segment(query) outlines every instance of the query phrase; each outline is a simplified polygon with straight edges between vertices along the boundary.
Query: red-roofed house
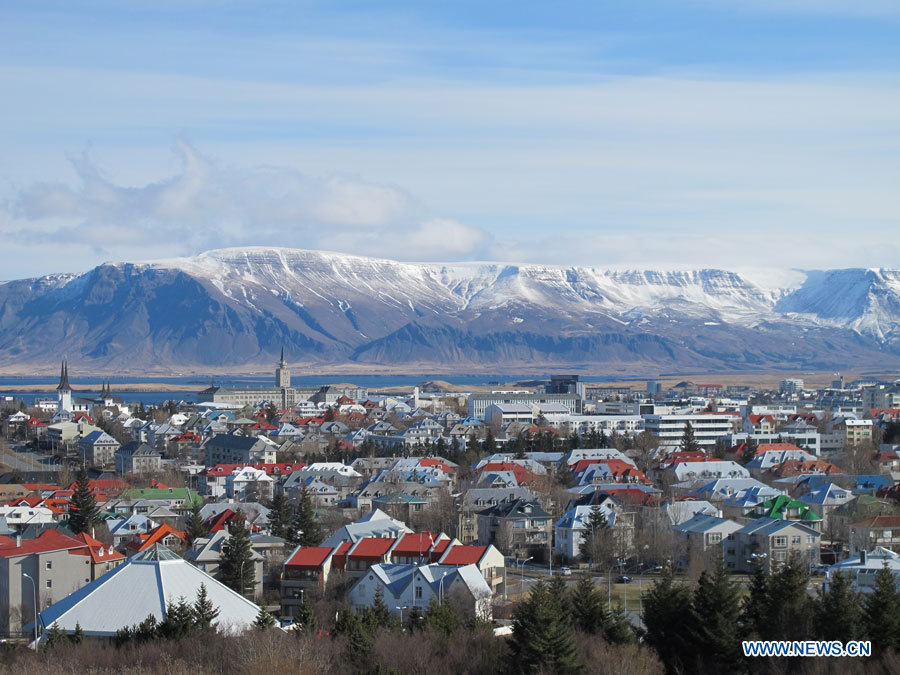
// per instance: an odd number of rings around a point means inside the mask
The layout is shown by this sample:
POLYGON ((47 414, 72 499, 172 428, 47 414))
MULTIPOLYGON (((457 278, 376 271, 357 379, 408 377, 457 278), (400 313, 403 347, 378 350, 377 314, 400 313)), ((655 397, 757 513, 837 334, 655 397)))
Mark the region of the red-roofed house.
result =
POLYGON ((535 485, 539 478, 532 472, 520 464, 515 462, 488 462, 478 472, 483 475, 488 473, 507 472, 511 472, 515 477, 519 486, 535 485))
POLYGON ((484 546, 455 544, 449 547, 438 562, 442 565, 462 566, 470 564, 476 564, 492 591, 496 593, 505 579, 505 560, 503 554, 493 545, 484 546))
POLYGON ((59 601, 123 562, 124 556, 103 546, 100 542, 87 535, 69 537, 56 530, 45 530, 39 537, 20 541, 4 538, 0 543, 0 604, 9 610, 0 613, 0 633, 7 635, 19 632, 23 623, 27 623, 34 612, 33 597, 37 593, 41 607, 46 607, 59 601))
POLYGON ((281 601, 283 613, 289 616, 293 616, 296 607, 301 604, 303 592, 324 592, 332 567, 332 563, 337 547, 307 547, 297 546, 284 563, 281 584, 281 601))
POLYGON ((775 433, 776 429, 775 417, 769 414, 755 415, 751 414, 745 419, 743 427, 744 433, 753 434, 770 434, 775 433))
POLYGON ((435 535, 429 531, 422 533, 411 533, 403 535, 390 552, 391 558, 390 563, 411 564, 422 562, 427 562, 436 541, 442 538, 447 538, 445 534, 435 535))
POLYGON ((359 540, 347 553, 345 571, 354 577, 362 576, 373 564, 389 562, 391 549, 395 546, 398 540, 394 538, 367 537, 359 540))
POLYGON ((129 557, 145 550, 158 543, 170 548, 175 548, 182 545, 185 541, 186 536, 184 532, 176 530, 167 524, 162 524, 146 533, 137 533, 133 539, 125 544, 125 551, 129 557))

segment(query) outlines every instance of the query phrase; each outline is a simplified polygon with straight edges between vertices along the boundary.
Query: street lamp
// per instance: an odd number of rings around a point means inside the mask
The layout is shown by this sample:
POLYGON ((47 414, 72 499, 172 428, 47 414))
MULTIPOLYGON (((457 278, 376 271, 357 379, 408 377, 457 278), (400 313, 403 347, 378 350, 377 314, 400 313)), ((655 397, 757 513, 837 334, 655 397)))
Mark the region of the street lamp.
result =
POLYGON ((521 592, 524 593, 524 564, 533 559, 534 555, 522 561, 520 567, 520 584, 521 592))
POLYGON ((400 616, 401 626, 402 628, 403 622, 403 611, 404 609, 408 609, 408 606, 397 606, 394 608, 400 612, 400 616))
POLYGON ((38 648, 38 612, 36 588, 36 581, 28 574, 23 572, 23 577, 28 578, 32 585, 33 589, 33 598, 34 620, 34 630, 35 652, 38 648))
POLYGON ((442 606, 443 588, 443 584, 444 578, 449 573, 445 570, 442 575, 439 584, 439 606, 442 606))

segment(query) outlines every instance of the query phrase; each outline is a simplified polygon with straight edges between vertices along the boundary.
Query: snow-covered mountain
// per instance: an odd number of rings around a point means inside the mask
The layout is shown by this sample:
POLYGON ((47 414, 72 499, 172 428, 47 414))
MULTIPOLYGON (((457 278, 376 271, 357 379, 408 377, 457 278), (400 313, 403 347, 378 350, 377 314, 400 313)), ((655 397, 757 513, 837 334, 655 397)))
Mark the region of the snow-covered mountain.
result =
POLYGON ((105 264, 81 275, 60 275, 0 284, 0 364, 52 362, 64 353, 91 366, 138 369, 155 366, 185 368, 270 363, 284 343, 293 363, 319 364, 353 363, 395 365, 426 370, 471 365, 507 368, 556 365, 624 372, 694 369, 837 367, 898 363, 897 326, 900 304, 900 272, 883 270, 843 270, 809 273, 800 288, 765 291, 734 272, 718 270, 674 271, 611 271, 600 268, 485 263, 417 264, 332 253, 279 248, 218 249, 193 257, 143 263, 105 264))

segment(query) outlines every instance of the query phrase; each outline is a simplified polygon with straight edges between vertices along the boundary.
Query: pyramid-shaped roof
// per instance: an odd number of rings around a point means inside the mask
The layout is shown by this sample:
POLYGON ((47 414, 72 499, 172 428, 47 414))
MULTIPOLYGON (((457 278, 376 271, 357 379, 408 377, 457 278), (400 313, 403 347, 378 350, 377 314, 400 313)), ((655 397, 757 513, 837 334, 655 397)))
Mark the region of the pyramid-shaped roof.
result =
POLYGON ((220 632, 241 632, 252 625, 259 611, 259 607, 162 545, 155 545, 41 612, 40 621, 45 631, 55 623, 65 632, 74 632, 77 623, 88 636, 113 636, 121 628, 139 623, 152 614, 159 621, 163 620, 167 603, 176 602, 182 597, 191 604, 195 601, 201 584, 205 584, 210 601, 220 612, 216 622, 220 632))

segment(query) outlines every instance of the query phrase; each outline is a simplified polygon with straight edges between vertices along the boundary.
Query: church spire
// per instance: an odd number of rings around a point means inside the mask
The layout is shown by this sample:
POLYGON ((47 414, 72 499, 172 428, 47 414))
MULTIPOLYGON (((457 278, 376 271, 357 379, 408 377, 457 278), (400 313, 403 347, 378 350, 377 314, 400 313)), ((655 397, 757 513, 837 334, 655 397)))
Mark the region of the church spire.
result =
POLYGON ((60 382, 56 390, 63 391, 67 391, 71 390, 68 379, 68 374, 67 361, 63 360, 61 365, 60 382))
POLYGON ((280 365, 282 368, 286 366, 284 351, 284 347, 282 344, 281 350, 280 365))

